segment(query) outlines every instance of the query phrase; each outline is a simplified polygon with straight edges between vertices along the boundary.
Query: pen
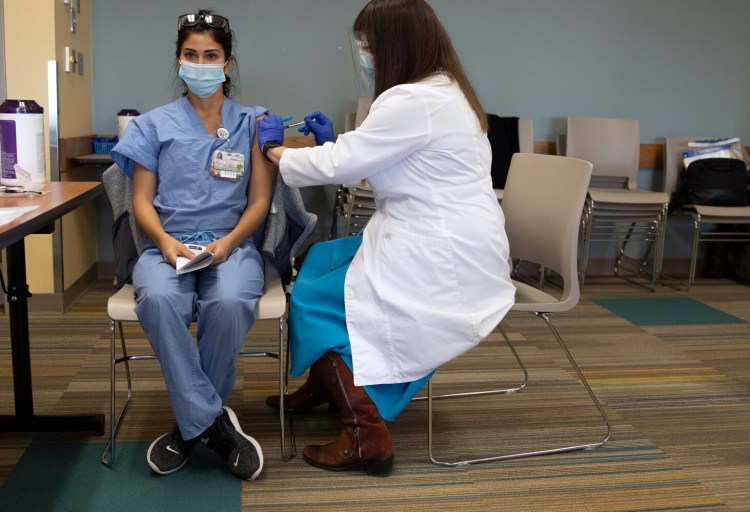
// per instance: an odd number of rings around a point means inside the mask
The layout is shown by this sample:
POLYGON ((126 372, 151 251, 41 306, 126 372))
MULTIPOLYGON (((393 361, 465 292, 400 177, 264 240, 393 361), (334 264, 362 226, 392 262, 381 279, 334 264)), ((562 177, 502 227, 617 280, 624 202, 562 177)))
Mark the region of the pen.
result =
POLYGON ((29 190, 12 189, 6 188, 6 189, 1 192, 3 192, 7 194, 40 194, 41 196, 42 192, 41 191, 29 190))

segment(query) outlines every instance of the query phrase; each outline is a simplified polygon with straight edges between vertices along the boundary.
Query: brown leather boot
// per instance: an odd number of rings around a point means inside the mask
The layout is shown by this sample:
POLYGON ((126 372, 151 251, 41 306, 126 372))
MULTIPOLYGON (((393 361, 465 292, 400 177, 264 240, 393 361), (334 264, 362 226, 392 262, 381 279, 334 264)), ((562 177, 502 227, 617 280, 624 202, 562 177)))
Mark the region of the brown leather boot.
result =
POLYGON ((341 420, 344 427, 337 441, 324 445, 311 445, 304 447, 303 458, 313 466, 332 471, 341 471, 364 467, 368 475, 377 476, 386 476, 391 473, 393 462, 393 449, 392 440, 386 424, 364 389, 354 385, 352 373, 338 354, 329 352, 314 364, 311 370, 323 383, 339 407, 341 420))
MULTIPOLYGON (((319 378, 311 370, 306 381, 297 391, 285 396, 284 403, 284 408, 286 412, 293 413, 302 413, 323 404, 328 403, 330 412, 339 412, 332 398, 319 378)), ((266 404, 273 409, 278 410, 280 406, 280 402, 279 395, 267 396, 266 404)))

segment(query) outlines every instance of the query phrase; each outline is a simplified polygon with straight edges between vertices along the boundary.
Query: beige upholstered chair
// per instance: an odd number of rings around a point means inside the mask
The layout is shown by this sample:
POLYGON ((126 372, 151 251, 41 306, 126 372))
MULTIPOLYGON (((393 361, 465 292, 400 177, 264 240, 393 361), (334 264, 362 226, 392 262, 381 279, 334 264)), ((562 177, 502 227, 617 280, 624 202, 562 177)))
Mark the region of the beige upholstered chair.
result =
MULTIPOLYGON (((122 322, 139 322, 135 312, 136 303, 132 284, 125 284, 108 299, 107 310, 110 321, 111 338, 110 343, 110 436, 101 457, 102 463, 111 467, 115 461, 116 438, 129 407, 133 396, 132 382, 129 363, 133 361, 158 359, 153 353, 137 355, 128 355, 122 322), (116 407, 116 367, 120 364, 124 364, 127 383, 127 393, 125 402, 118 414, 116 407), (121 353, 117 354, 116 331, 119 332, 121 353)), ((287 393, 288 357, 285 347, 285 332, 287 300, 282 281, 273 265, 265 261, 265 282, 263 294, 256 304, 256 320, 278 319, 278 352, 241 352, 239 357, 270 357, 278 360, 278 384, 281 403, 279 415, 282 459, 288 461, 296 455, 293 431, 289 432, 291 450, 287 453, 286 428, 284 409, 284 397, 287 393)), ((105 190, 112 204, 126 204, 132 220, 131 200, 132 184, 119 167, 112 165, 104 174, 102 179, 105 190)), ((137 242, 144 239, 133 221, 131 225, 137 242)), ((136 242, 137 248, 140 254, 140 244, 136 242)))
MULTIPOLYGON (((591 163, 582 160, 558 156, 520 153, 513 155, 502 205, 505 216, 511 258, 532 262, 554 271, 562 277, 563 289, 558 298, 540 289, 514 280, 516 288, 516 301, 511 310, 529 312, 544 320, 562 349, 605 424, 607 433, 600 439, 593 442, 459 461, 445 461, 437 459, 433 453, 433 399, 450 398, 521 391, 527 384, 505 390, 433 396, 432 381, 428 383, 427 397, 428 403, 428 450, 430 459, 435 465, 454 466, 597 448, 608 442, 611 432, 611 425, 602 407, 560 335, 552 323, 553 314, 572 310, 579 301, 579 285, 577 273, 577 252, 580 217, 591 175, 591 163)), ((516 358, 521 361, 501 325, 499 329, 516 358)), ((525 366, 521 363, 525 376, 529 377, 525 366)))
POLYGON ((590 247, 593 242, 620 242, 620 248, 614 269, 615 275, 619 275, 625 263, 633 265, 636 274, 650 274, 652 290, 658 280, 662 265, 666 219, 669 196, 663 192, 657 192, 640 189, 637 184, 640 148, 639 122, 635 120, 582 117, 568 117, 564 154, 571 157, 587 160, 593 164, 593 173, 582 215, 583 231, 582 253, 580 259, 580 280, 583 285, 588 264, 590 247), (629 243, 635 241, 645 242, 639 257, 630 257, 625 253, 629 243), (651 252, 653 261, 651 271, 647 271, 647 259, 651 252))
MULTIPOLYGON (((750 206, 727 207, 717 206, 688 205, 674 211, 675 215, 687 216, 693 219, 693 235, 690 264, 687 284, 684 288, 689 289, 694 281, 700 243, 735 241, 750 242, 750 233, 746 232, 731 231, 727 227, 739 224, 750 224, 750 206), (713 225, 718 225, 718 229, 714 230, 713 225)), ((692 141, 707 139, 707 137, 667 137, 664 154, 663 191, 670 195, 678 189, 683 164, 682 153, 689 149, 688 143, 692 141)))

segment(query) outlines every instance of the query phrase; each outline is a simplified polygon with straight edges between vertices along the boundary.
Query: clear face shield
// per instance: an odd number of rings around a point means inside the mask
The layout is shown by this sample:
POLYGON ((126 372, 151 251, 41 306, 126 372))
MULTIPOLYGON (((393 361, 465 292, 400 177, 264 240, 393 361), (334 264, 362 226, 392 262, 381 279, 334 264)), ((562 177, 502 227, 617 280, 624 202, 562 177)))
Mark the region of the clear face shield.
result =
POLYGON ((374 68, 373 57, 369 50, 368 42, 359 37, 350 28, 349 33, 350 46, 354 72, 355 87, 357 98, 364 98, 371 99, 374 94, 374 80, 375 72, 374 68))

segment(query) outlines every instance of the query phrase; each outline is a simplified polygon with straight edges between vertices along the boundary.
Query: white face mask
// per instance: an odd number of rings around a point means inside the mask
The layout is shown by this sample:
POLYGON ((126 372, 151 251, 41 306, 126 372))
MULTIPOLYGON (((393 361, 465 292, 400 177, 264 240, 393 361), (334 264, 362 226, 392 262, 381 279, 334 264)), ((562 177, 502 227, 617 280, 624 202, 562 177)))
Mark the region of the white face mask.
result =
POLYGON ((193 93, 202 98, 208 97, 215 93, 219 86, 227 80, 224 71, 227 62, 220 64, 197 64, 186 61, 180 60, 180 68, 178 74, 193 93))

